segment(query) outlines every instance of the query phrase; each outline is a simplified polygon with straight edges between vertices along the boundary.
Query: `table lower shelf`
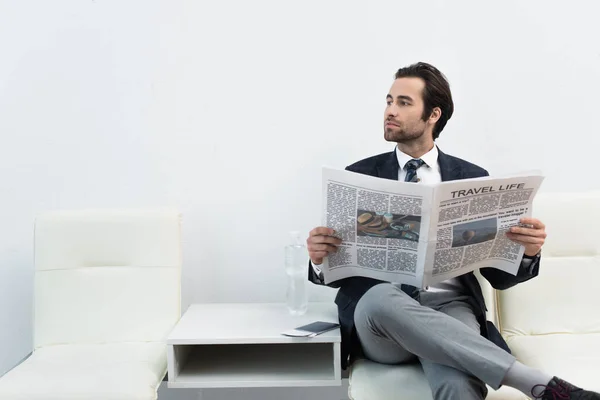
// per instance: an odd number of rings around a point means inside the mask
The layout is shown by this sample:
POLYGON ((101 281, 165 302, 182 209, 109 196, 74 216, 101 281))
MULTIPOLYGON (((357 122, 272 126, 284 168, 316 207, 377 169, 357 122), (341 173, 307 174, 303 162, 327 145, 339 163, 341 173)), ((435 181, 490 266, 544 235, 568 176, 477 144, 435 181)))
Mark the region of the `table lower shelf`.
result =
POLYGON ((341 386, 339 343, 309 343, 263 344, 237 344, 169 345, 170 368, 168 387, 173 388, 215 388, 238 387, 283 387, 306 386, 341 386))

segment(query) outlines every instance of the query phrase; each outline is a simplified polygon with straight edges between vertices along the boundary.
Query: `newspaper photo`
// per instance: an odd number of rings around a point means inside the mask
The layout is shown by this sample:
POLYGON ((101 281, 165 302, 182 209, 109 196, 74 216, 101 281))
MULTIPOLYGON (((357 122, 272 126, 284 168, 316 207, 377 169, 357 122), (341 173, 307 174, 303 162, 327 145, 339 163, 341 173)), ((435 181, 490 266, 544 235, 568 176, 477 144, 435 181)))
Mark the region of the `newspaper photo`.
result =
POLYGON ((531 217, 533 200, 543 180, 542 174, 534 173, 509 176, 499 178, 487 177, 450 181, 432 185, 403 182, 369 176, 343 170, 323 168, 323 198, 322 225, 333 229, 342 242, 337 251, 326 257, 322 267, 326 284, 353 276, 362 276, 384 281, 407 284, 422 288, 485 267, 494 267, 516 276, 523 255, 524 247, 508 239, 505 234, 510 227, 518 225, 521 218, 531 217))

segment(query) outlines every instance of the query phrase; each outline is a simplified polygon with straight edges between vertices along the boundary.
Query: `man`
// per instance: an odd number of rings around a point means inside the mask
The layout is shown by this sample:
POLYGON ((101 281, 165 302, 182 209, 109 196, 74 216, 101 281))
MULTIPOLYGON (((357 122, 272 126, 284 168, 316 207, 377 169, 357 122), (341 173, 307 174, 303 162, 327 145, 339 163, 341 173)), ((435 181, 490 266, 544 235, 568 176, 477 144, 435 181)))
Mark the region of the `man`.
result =
MULTIPOLYGON (((481 289, 472 272, 422 290, 410 286, 384 282, 362 277, 353 277, 334 282, 330 286, 339 288, 336 299, 342 334, 343 368, 347 365, 348 355, 351 359, 361 354, 374 362, 397 364, 419 359, 435 399, 484 399, 487 394, 485 383, 496 389, 503 385, 511 386, 536 399, 557 399, 600 400, 600 394, 583 390, 565 381, 516 361, 495 326, 485 319, 485 304, 481 289)), ((453 103, 448 81, 438 69, 426 63, 418 63, 398 70, 386 100, 384 119, 384 139, 398 144, 394 151, 367 158, 347 167, 349 171, 394 180, 429 183, 487 176, 487 171, 475 165, 443 153, 434 143, 453 114, 453 103)), ((535 218, 524 218, 520 221, 530 227, 512 227, 507 237, 524 246, 524 256, 516 277, 495 268, 484 268, 479 272, 498 290, 506 289, 537 276, 540 264, 540 252, 546 236, 544 224, 535 218)), ((309 278, 313 283, 324 284, 320 264, 342 242, 329 227, 317 227, 310 232, 307 242, 310 257, 309 278)))

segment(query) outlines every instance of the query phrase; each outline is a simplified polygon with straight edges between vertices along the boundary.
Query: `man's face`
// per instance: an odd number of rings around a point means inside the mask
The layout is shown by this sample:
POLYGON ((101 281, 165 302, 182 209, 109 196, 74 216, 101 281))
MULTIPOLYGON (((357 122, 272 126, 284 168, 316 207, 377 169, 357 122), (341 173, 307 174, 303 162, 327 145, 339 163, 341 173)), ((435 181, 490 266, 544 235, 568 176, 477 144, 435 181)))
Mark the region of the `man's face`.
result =
POLYGON ((413 77, 406 77, 395 80, 386 98, 386 105, 384 116, 384 134, 385 140, 400 143, 405 143, 417 140, 422 139, 428 124, 422 119, 422 115, 424 107, 422 94, 425 84, 422 79, 413 77))

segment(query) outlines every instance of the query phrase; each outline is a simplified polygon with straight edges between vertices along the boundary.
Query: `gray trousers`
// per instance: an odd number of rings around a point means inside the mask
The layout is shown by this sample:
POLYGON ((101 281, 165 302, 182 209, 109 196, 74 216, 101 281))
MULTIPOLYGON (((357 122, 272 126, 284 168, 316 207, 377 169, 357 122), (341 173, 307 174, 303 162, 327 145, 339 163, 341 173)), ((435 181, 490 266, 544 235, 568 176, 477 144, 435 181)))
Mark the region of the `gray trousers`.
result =
POLYGON ((372 361, 387 364, 399 364, 418 360, 432 389, 433 396, 435 400, 461 399, 484 399, 487 393, 486 383, 496 390, 515 360, 513 356, 480 335, 480 328, 471 306, 467 302, 468 297, 451 292, 421 292, 418 301, 405 294, 399 287, 393 284, 379 284, 370 289, 359 301, 354 314, 357 333, 365 356, 372 361))

